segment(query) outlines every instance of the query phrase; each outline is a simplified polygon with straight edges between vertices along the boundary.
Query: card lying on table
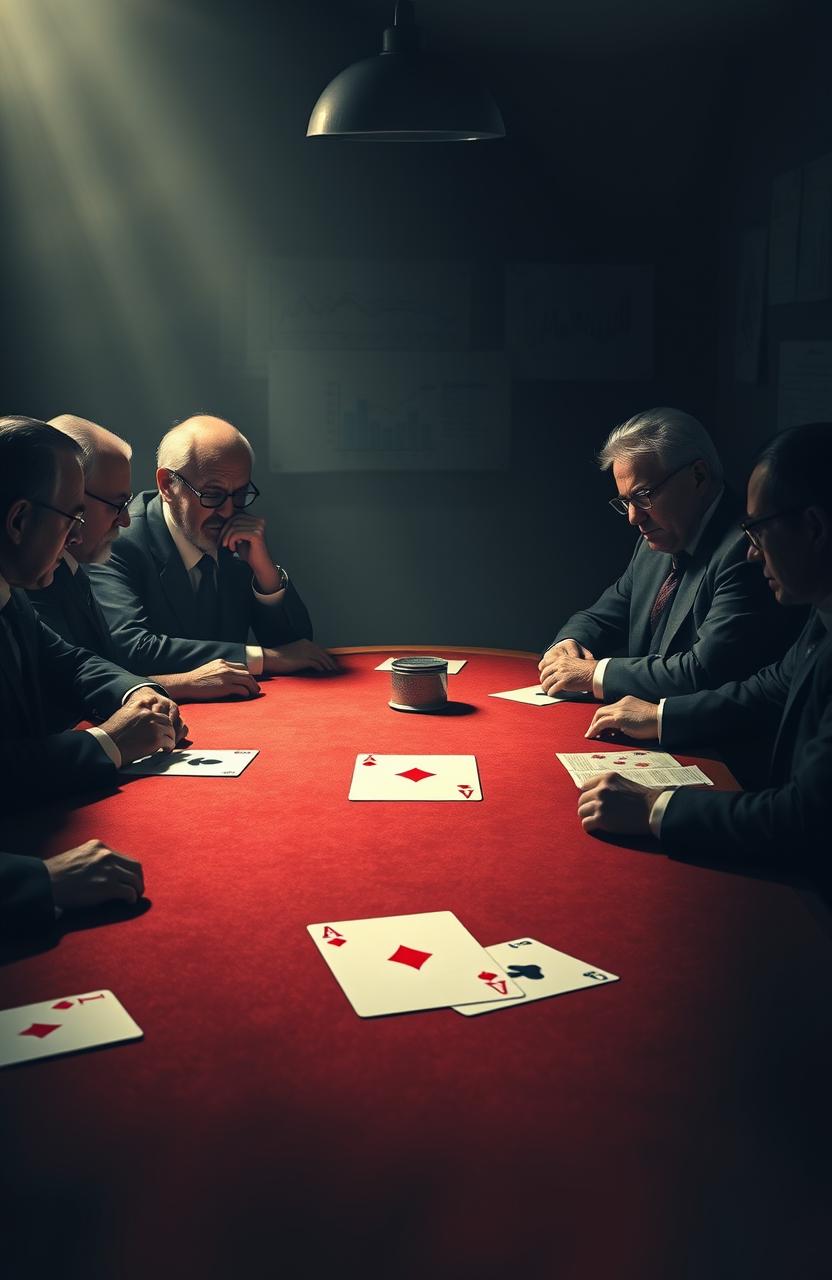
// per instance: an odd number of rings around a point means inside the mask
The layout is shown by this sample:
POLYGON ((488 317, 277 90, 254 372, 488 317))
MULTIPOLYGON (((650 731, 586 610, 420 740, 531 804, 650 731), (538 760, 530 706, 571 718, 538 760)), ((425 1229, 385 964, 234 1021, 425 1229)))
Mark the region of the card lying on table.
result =
MULTIPOLYGON (((530 938, 523 938, 486 948, 490 957, 524 990, 526 1003, 585 988, 603 985, 620 981, 617 975, 595 968, 584 962, 530 938)), ((490 1012, 507 1006, 505 1001, 490 1001, 485 1003, 455 1007, 455 1011, 467 1016, 490 1012)))
POLYGON ((640 750, 555 754, 577 785, 581 787, 591 778, 603 772, 612 771, 648 787, 664 787, 671 788, 688 785, 713 785, 712 781, 696 766, 683 766, 668 753, 640 750))
POLYGON ((390 755, 363 753, 356 757, 349 795, 349 800, 362 801, 380 800, 397 801, 482 801, 476 758, 471 755, 390 755))
POLYGON ((161 752, 140 759, 122 768, 121 772, 134 776, 149 776, 162 775, 169 776, 238 777, 259 753, 259 750, 212 750, 204 749, 200 751, 190 750, 175 750, 169 753, 161 752))
POLYGON ((537 684, 523 688, 490 694, 489 696, 528 704, 536 706, 546 706, 567 700, 544 693, 541 686, 537 684))
POLYGON ((509 979, 451 911, 322 923, 307 927, 311 936, 358 1016, 366 1017, 459 1005, 486 1000, 489 1004, 524 998, 521 988, 509 979))
MULTIPOLYGON (((442 659, 448 663, 448 675, 458 674, 466 664, 467 660, 451 659, 442 659)), ((376 671, 388 671, 392 670, 392 665, 395 658, 391 657, 373 669, 376 671)), ((396 655, 400 657, 405 655, 396 655)))
POLYGON ((111 991, 105 990, 63 997, 56 1000, 28 1005, 0 1012, 0 1067, 140 1038, 144 1034, 111 991))

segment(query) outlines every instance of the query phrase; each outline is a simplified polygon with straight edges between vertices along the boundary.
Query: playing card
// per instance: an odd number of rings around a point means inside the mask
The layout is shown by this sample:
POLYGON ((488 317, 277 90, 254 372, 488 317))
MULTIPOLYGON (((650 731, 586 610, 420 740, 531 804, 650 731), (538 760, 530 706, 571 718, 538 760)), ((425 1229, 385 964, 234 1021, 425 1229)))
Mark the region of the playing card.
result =
POLYGON ((687 785, 713 785, 711 780, 696 766, 683 766, 673 757, 666 753, 638 749, 628 750, 556 754, 577 786, 581 787, 591 778, 603 772, 612 771, 646 786, 671 788, 687 785))
POLYGON ((359 801, 379 800, 398 801, 478 801, 482 799, 476 757, 471 755, 386 755, 362 752, 356 758, 348 799, 359 801))
POLYGON ((307 926, 310 935, 357 1014, 363 1018, 488 1000, 489 1004, 524 998, 519 985, 509 979, 451 911, 343 921, 333 921, 307 926))
POLYGON ((102 990, 0 1011, 0 1067, 139 1038, 144 1034, 110 990, 102 990))
POLYGON ((544 693, 540 684, 491 694, 489 696, 536 706, 546 706, 567 700, 562 698, 544 693))
MULTIPOLYGON (((601 986, 618 981, 618 976, 593 966, 530 938, 523 938, 486 948, 489 955, 524 992, 526 1003, 585 988, 601 986)), ((485 1003, 455 1007, 455 1011, 467 1016, 490 1012, 505 1006, 506 1001, 490 1001, 485 1003)))
MULTIPOLYGON (((448 674, 450 675, 459 673, 466 664, 467 660, 451 659, 442 659, 448 663, 448 674)), ((380 671, 388 671, 392 670, 392 664, 395 659, 391 656, 373 670, 380 671)))
POLYGON ((259 750, 175 750, 169 753, 159 752, 140 759, 122 768, 123 773, 135 776, 165 775, 170 776, 235 777, 240 775, 254 758, 259 754, 259 750))

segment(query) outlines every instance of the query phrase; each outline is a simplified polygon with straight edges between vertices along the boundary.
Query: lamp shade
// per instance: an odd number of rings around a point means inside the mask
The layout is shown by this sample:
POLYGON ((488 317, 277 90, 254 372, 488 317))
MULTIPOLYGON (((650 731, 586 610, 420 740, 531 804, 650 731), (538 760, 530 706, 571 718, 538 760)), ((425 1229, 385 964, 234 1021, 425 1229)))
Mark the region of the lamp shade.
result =
POLYGON ((400 23, 397 6, 397 24, 384 32, 384 47, 380 54, 354 63, 334 77, 321 94, 312 111, 307 131, 307 137, 335 137, 347 140, 374 141, 466 141, 504 137, 505 129, 499 109, 487 91, 450 64, 420 51, 409 6, 406 21, 400 23))

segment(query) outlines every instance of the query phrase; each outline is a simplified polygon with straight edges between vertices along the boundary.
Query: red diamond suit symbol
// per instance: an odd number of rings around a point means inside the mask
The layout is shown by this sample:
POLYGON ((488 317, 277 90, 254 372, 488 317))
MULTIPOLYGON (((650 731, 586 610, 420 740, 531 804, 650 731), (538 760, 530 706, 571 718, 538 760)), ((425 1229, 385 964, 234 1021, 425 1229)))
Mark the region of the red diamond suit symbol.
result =
POLYGON ((431 956, 432 953, 428 953, 410 948, 401 944, 389 959, 390 961, 409 966, 419 971, 425 963, 431 956))
POLYGON ((416 783, 436 774, 422 770, 417 766, 414 767, 397 775, 410 780, 416 783))
POLYGON ((29 1028, 22 1031, 19 1034, 43 1039, 56 1030, 60 1029, 60 1024, 47 1024, 33 1023, 29 1028))

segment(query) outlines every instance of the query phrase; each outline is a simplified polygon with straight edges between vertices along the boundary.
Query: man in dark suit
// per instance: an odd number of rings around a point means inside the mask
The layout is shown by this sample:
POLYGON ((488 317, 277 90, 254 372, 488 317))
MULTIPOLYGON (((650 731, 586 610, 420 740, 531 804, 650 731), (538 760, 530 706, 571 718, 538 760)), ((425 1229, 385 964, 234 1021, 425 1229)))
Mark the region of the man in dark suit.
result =
POLYGON ((717 690, 670 698, 657 705, 631 697, 597 711, 586 736, 594 738, 615 730, 636 739, 658 738, 664 748, 742 735, 775 734, 767 787, 755 792, 730 792, 684 787, 676 791, 653 790, 630 783, 613 773, 600 775, 582 788, 578 812, 586 831, 653 832, 669 855, 717 856, 736 862, 808 870, 829 886, 828 814, 832 783, 832 502, 828 489, 832 455, 832 424, 822 423, 792 429, 776 436, 762 452, 749 480, 746 531, 749 541, 748 558, 780 605, 811 605, 812 611, 801 635, 782 660, 741 682, 728 683, 717 690))
MULTIPOLYGON (((85 500, 84 523, 70 549, 65 549, 50 586, 28 593, 38 616, 70 644, 83 647, 115 663, 120 657, 111 635, 110 628, 92 590, 86 565, 107 563, 117 536, 131 522, 127 509, 131 497, 131 449, 128 443, 99 425, 73 415, 60 415, 49 423, 73 438, 82 450, 85 475, 85 500)), ((191 671, 171 674, 147 673, 152 681, 163 686, 171 699, 202 701, 231 697, 246 698, 258 695, 258 684, 243 664, 216 658, 191 671)), ((52 722, 57 728, 73 723, 72 709, 54 704, 50 709, 52 722)))
MULTIPOLYGON (((83 517, 83 476, 77 444, 45 423, 26 418, 1 418, 0 423, 0 772, 5 809, 61 794, 113 785, 119 767, 159 749, 171 750, 185 731, 175 704, 155 688, 82 649, 69 646, 37 618, 22 587, 48 586, 65 547, 72 544, 83 517), (78 719, 85 717, 103 722, 85 731, 47 734, 47 709, 54 699, 76 703, 78 719)), ((93 842, 45 870, 34 860, 21 860, 5 853, 0 860, 0 921, 41 916, 48 877, 55 905, 77 905, 73 890, 84 885, 84 905, 113 896, 113 876, 135 895, 139 891, 136 864, 93 842), (7 893, 15 905, 10 909, 4 903, 7 893), (95 867, 105 861, 104 873, 95 867)))
POLYGON ((740 529, 741 506, 723 485, 721 464, 710 437, 697 420, 677 410, 664 408, 637 415, 611 433, 598 458, 603 469, 612 469, 619 495, 610 503, 639 533, 638 543, 625 573, 589 608, 575 614, 566 621, 539 664, 542 688, 552 695, 587 691, 603 702, 629 695, 649 699, 716 687, 728 679, 741 678, 780 657, 795 638, 802 620, 778 612, 760 574, 746 561, 745 538, 740 529))
POLYGON ((196 416, 174 427, 160 442, 156 477, 159 490, 140 493, 129 507, 130 526, 123 531, 107 563, 91 566, 91 579, 121 661, 132 670, 183 672, 218 658, 244 665, 252 676, 292 673, 303 669, 335 670, 335 660, 311 640, 312 626, 305 607, 284 569, 274 561, 266 541, 265 521, 248 513, 259 492, 251 481, 253 453, 247 439, 229 423, 214 417, 196 416), (253 631, 257 644, 248 643, 248 632, 253 631))

